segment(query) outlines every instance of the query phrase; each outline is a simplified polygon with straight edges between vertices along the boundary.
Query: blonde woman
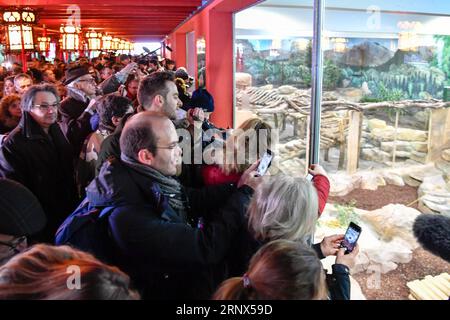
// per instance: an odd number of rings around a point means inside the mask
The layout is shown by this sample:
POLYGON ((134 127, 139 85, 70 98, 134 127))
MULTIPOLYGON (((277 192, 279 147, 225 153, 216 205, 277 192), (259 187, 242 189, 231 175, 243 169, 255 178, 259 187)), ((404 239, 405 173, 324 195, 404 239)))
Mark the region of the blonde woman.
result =
POLYGON ((271 139, 272 129, 270 125, 263 121, 257 118, 253 118, 245 121, 231 134, 225 142, 222 149, 216 149, 215 159, 217 159, 216 164, 203 166, 202 171, 203 180, 205 185, 214 185, 228 183, 237 183, 243 172, 249 168, 256 160, 262 157, 266 150, 271 148, 271 139))
MULTIPOLYGON (((271 241, 281 239, 293 241, 299 243, 308 244, 314 232, 318 217, 323 208, 319 205, 321 201, 325 205, 329 190, 329 183, 322 166, 316 165, 309 171, 313 176, 312 182, 302 178, 285 175, 267 176, 255 191, 247 211, 247 228, 243 227, 240 236, 236 238, 232 251, 234 256, 228 259, 230 276, 242 275, 245 271, 252 255, 263 245, 271 241), (327 184, 328 188, 324 188, 327 184)), ((345 255, 345 250, 339 249, 339 245, 344 235, 334 235, 324 238, 322 242, 314 245, 313 248, 320 259, 330 255, 337 255, 336 263, 333 267, 333 274, 337 286, 330 289, 330 294, 333 299, 349 299, 350 292, 349 270, 354 264, 358 249, 349 254, 345 255)))

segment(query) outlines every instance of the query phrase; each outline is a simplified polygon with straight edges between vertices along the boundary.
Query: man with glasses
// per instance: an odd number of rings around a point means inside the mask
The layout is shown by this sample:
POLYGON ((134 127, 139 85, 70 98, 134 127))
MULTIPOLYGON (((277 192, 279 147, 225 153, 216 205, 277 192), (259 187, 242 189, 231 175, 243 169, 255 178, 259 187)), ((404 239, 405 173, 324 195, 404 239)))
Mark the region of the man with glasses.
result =
POLYGON ((34 85, 22 96, 21 105, 23 115, 19 124, 10 134, 4 143, 0 151, 0 176, 20 182, 30 190, 39 200, 46 214, 48 223, 39 241, 52 241, 57 228, 61 222, 74 208, 78 200, 74 181, 73 156, 73 150, 56 122, 59 97, 55 86, 49 85, 34 85))
POLYGON ((91 127, 91 118, 95 113, 96 100, 98 95, 110 93, 117 91, 121 83, 125 82, 129 74, 133 69, 137 67, 136 63, 131 63, 120 72, 102 82, 97 89, 95 80, 89 72, 89 68, 85 65, 76 66, 67 70, 65 80, 63 83, 66 86, 68 95, 61 103, 59 110, 59 123, 64 134, 74 148, 74 158, 78 158, 84 141, 88 135, 96 129, 91 127))
MULTIPOLYGON (((240 228, 245 209, 253 190, 262 179, 252 175, 256 164, 243 174, 238 186, 222 185, 200 190, 184 188, 174 177, 181 159, 182 151, 178 143, 178 135, 172 122, 166 117, 153 111, 144 111, 133 116, 126 123, 120 138, 121 159, 109 160, 102 166, 99 176, 93 180, 86 189, 89 208, 114 207, 106 220, 109 225, 109 239, 95 239, 110 245, 114 250, 114 257, 110 257, 118 267, 129 274, 135 284, 146 299, 210 298, 215 286, 210 269, 225 257, 232 239, 240 228), (202 215, 206 221, 200 229, 195 219, 202 215)), ((72 245, 77 245, 77 233, 71 235, 72 245)), ((64 222, 70 225, 70 219, 64 222)), ((89 251, 93 248, 81 248, 89 251)))
POLYGON ((78 157, 83 142, 86 138, 93 130, 91 127, 90 120, 95 111, 95 100, 97 89, 94 78, 89 73, 87 66, 77 66, 70 69, 66 72, 66 77, 63 83, 66 87, 68 96, 62 101, 59 110, 59 123, 64 134, 72 145, 74 149, 74 157, 78 157))

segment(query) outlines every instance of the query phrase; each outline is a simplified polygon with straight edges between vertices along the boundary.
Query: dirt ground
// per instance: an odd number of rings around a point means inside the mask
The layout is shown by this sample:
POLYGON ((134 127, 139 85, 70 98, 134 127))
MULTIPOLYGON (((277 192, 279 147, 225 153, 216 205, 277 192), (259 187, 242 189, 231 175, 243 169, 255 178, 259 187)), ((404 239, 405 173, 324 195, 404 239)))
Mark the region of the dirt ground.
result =
MULTIPOLYGON (((360 273, 353 275, 360 285, 363 292, 367 299, 372 300, 399 300, 408 299, 409 291, 406 285, 407 282, 417 279, 421 279, 428 275, 434 276, 444 272, 450 272, 450 264, 440 258, 435 256, 422 248, 418 248, 413 253, 413 258, 409 264, 399 264, 396 269, 386 274, 382 274, 380 279, 381 286, 376 289, 371 288, 371 284, 373 279, 373 275, 364 273, 360 273)), ((368 210, 374 210, 391 203, 397 203, 407 205, 417 199, 417 188, 407 186, 401 187, 389 185, 388 186, 380 187, 375 191, 357 189, 343 197, 329 197, 329 203, 336 203, 345 204, 355 199, 357 208, 368 210)), ((417 209, 417 202, 410 206, 417 209)))
MULTIPOLYGON (((328 202, 342 204, 348 203, 355 199, 357 208, 367 210, 375 210, 391 203, 395 203, 407 205, 415 201, 418 197, 417 192, 417 188, 405 185, 403 187, 391 185, 386 185, 388 186, 378 187, 377 191, 358 189, 354 190, 345 196, 341 197, 329 197, 328 202)), ((417 209, 417 201, 410 206, 417 209)))

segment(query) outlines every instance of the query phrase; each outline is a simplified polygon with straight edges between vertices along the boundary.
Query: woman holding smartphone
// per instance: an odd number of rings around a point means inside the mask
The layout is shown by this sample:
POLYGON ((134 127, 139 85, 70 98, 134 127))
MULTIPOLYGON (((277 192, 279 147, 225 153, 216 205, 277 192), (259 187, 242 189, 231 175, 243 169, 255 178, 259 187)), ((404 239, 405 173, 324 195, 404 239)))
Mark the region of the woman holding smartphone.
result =
MULTIPOLYGON (((310 172, 313 176, 312 182, 300 177, 294 177, 281 174, 274 176, 265 176, 263 182, 256 188, 247 211, 246 222, 243 226, 240 236, 235 239, 233 255, 228 261, 232 276, 238 276, 244 273, 252 255, 263 245, 277 239, 283 239, 305 244, 309 243, 314 232, 317 220, 325 205, 329 190, 329 183, 324 170, 321 166, 316 165, 311 168, 310 172)), ((330 255, 336 255, 336 261, 332 268, 332 275, 328 277, 330 299, 341 300, 350 299, 350 285, 349 272, 355 263, 355 259, 358 253, 358 246, 349 254, 345 254, 345 248, 339 249, 343 235, 334 235, 329 237, 325 237, 321 243, 311 245, 318 257, 322 259, 330 255)))

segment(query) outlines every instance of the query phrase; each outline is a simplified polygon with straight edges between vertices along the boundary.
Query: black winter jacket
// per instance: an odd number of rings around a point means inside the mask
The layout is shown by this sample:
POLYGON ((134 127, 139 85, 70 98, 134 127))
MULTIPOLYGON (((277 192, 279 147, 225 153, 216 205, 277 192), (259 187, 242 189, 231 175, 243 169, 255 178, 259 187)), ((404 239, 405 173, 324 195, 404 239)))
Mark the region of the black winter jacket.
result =
POLYGON ((19 125, 7 137, 1 149, 0 156, 0 176, 9 178, 23 184, 38 198, 47 216, 47 225, 42 236, 37 240, 46 241, 52 241, 56 228, 76 206, 78 202, 74 179, 72 147, 65 138, 58 125, 54 124, 50 126, 48 136, 28 112, 24 112, 19 125))
MULTIPOLYGON (((59 117, 58 121, 63 132, 67 139, 72 145, 74 149, 74 158, 77 160, 84 142, 87 137, 93 130, 90 123, 91 114, 83 111, 89 106, 89 101, 81 101, 75 98, 75 95, 72 97, 69 91, 69 96, 62 101, 58 111, 59 117)), ((117 91, 120 85, 120 83, 115 76, 112 76, 102 82, 99 86, 103 94, 108 94, 117 91)))
POLYGON ((231 185, 218 186, 200 190, 186 189, 189 206, 189 218, 187 222, 170 207, 166 198, 161 192, 159 186, 150 179, 118 160, 106 162, 102 167, 99 175, 87 188, 87 197, 93 207, 116 206, 109 218, 109 223, 112 242, 116 249, 114 263, 130 275, 134 285, 140 290, 144 299, 209 299, 215 289, 211 268, 216 264, 221 262, 229 249, 229 245, 243 221, 244 208, 249 201, 251 189, 247 187, 237 189, 231 185), (204 228, 199 228, 189 222, 200 216, 205 218, 204 228))

